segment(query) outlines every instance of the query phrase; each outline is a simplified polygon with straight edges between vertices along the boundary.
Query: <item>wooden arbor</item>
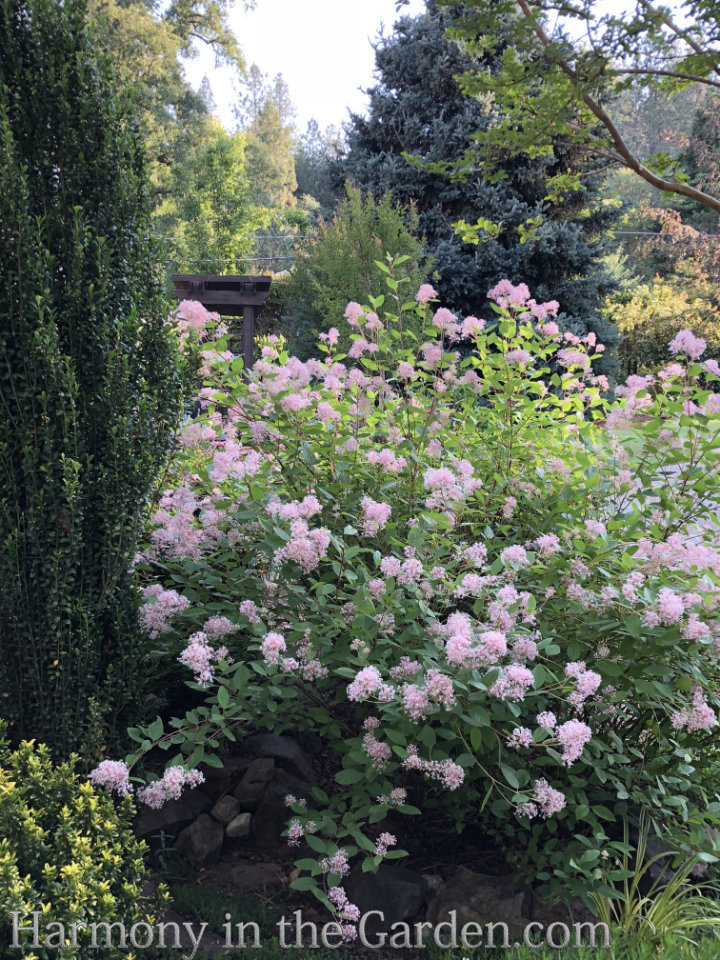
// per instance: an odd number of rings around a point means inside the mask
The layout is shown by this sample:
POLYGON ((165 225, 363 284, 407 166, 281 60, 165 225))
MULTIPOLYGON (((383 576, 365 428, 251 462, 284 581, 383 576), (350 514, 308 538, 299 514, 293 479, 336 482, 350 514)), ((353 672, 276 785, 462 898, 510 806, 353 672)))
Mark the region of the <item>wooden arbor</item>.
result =
POLYGON ((225 318, 242 317, 242 354, 246 372, 252 367, 253 361, 254 328, 256 316, 270 293, 271 276, 174 275, 171 277, 178 300, 194 300, 199 302, 208 310, 225 318))

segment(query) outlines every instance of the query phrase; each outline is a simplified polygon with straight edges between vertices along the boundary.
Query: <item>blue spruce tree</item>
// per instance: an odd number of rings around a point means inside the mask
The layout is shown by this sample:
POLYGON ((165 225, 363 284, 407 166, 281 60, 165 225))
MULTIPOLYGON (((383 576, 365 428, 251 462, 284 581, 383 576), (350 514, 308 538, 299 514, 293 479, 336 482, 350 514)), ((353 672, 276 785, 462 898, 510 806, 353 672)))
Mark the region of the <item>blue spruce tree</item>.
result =
POLYGON ((464 44, 448 35, 447 30, 462 13, 428 0, 426 15, 399 19, 391 35, 381 40, 376 49, 376 73, 379 82, 371 89, 368 116, 351 116, 345 172, 350 181, 377 197, 390 193, 394 201, 406 204, 414 200, 419 216, 419 227, 440 278, 436 285, 443 304, 459 312, 489 317, 486 292, 505 276, 514 283, 526 282, 537 301, 559 300, 561 328, 581 336, 593 330, 608 347, 604 372, 612 372, 617 333, 600 310, 604 298, 615 284, 600 262, 606 246, 602 236, 612 214, 594 203, 595 182, 591 180, 558 206, 546 201, 548 179, 563 171, 563 150, 558 150, 559 160, 508 158, 504 179, 491 183, 475 173, 458 180, 410 163, 409 156, 422 158, 427 164, 449 164, 471 148, 473 132, 486 128, 492 119, 493 104, 464 94, 456 78, 479 64, 464 44), (464 242, 453 227, 460 220, 473 224, 480 218, 502 225, 499 235, 475 245, 464 242), (529 240, 519 228, 537 217, 539 226, 529 240))

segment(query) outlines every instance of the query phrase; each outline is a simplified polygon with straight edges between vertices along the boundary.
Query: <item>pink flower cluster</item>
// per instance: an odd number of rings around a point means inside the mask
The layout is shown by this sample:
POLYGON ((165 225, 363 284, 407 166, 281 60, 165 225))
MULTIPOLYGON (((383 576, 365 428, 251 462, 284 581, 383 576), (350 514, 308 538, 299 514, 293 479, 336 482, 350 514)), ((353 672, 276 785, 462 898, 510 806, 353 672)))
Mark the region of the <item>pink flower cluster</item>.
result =
POLYGON ((675 713, 672 717, 672 723, 673 729, 678 730, 686 729, 689 733, 695 733, 701 730, 708 730, 717 725, 717 716, 708 704, 702 689, 696 685, 693 689, 692 704, 690 709, 675 713))
POLYGON ((179 662, 191 669, 195 676, 195 682, 204 687, 209 685, 212 681, 213 677, 212 663, 223 660, 230 662, 227 648, 223 646, 216 649, 210 646, 208 635, 203 631, 198 631, 190 636, 187 646, 178 657, 179 662))
POLYGON ((347 692, 348 699, 352 701, 358 701, 374 695, 381 701, 386 701, 393 698, 394 693, 391 687, 383 682, 380 672, 375 666, 368 666, 360 670, 352 682, 348 685, 347 692))
POLYGON ((258 609, 254 601, 250 600, 244 600, 239 604, 238 609, 240 614, 247 617, 250 623, 260 623, 260 618, 258 614, 258 609))
POLYGON ((327 343, 331 348, 337 345, 339 338, 339 330, 332 326, 327 333, 320 333, 320 340, 327 343))
POLYGON ((172 318, 180 334, 180 340, 183 344, 190 334, 194 334, 201 341, 208 336, 208 328, 219 321, 219 314, 211 313, 199 302, 192 300, 183 300, 178 305, 172 318))
POLYGON ((428 468, 423 475, 423 481, 425 488, 430 494, 425 502, 427 508, 433 510, 445 510, 455 504, 463 502, 482 486, 481 481, 473 477, 474 466, 465 460, 453 461, 450 465, 437 468, 428 468))
POLYGON ((332 887, 328 892, 328 898, 336 909, 339 920, 351 921, 340 925, 343 942, 350 942, 357 938, 357 930, 355 923, 361 916, 359 908, 354 904, 350 903, 343 887, 332 887))
POLYGON ((238 626, 234 624, 227 618, 223 616, 215 616, 208 619, 204 624, 202 628, 202 632, 211 639, 218 639, 231 634, 238 630, 238 626))
POLYGON ((560 539, 554 534, 544 534, 537 538, 534 543, 539 553, 542 557, 549 557, 558 552, 561 548, 560 539))
POLYGON ((273 557, 275 564, 281 564, 287 562, 295 562, 306 574, 316 569, 330 546, 330 532, 324 528, 310 529, 306 521, 302 519, 292 520, 290 528, 291 538, 285 546, 277 549, 273 557))
POLYGON ((675 354, 683 353, 692 361, 697 361, 707 347, 707 343, 704 339, 696 337, 691 331, 685 329, 679 332, 669 344, 669 351, 675 354))
MULTIPOLYGON (((299 846, 301 841, 305 835, 315 833, 317 829, 317 825, 315 821, 309 820, 303 824, 299 819, 295 818, 290 822, 288 829, 288 846, 299 846)), ((299 803, 295 799, 286 797, 285 804, 288 805, 288 799, 292 799, 294 803, 299 803)))
POLYGON ((452 678, 436 669, 429 669, 426 674, 424 685, 405 683, 400 688, 400 692, 404 709, 415 723, 425 718, 433 702, 440 704, 448 710, 455 702, 455 698, 452 678))
POLYGON ((179 798, 184 788, 194 789, 204 782, 204 775, 198 770, 187 770, 181 766, 172 766, 165 770, 161 779, 153 782, 138 791, 137 798, 152 809, 160 809, 167 800, 174 800, 179 798))
POLYGON ((500 557, 504 565, 518 568, 527 566, 530 562, 526 551, 522 545, 512 545, 501 550, 500 557))
POLYGON ((392 806, 400 806, 404 804, 407 798, 407 791, 403 788, 393 788, 388 796, 381 795, 377 797, 377 803, 392 806))
POLYGON ((576 688, 570 695, 568 699, 573 706, 579 710, 586 699, 596 693, 600 686, 602 679, 598 673, 587 669, 583 661, 566 664, 565 675, 576 680, 576 688))
POLYGON ((515 286, 507 279, 501 279, 487 294, 488 298, 496 301, 501 308, 520 310, 524 309, 523 319, 532 317, 543 323, 548 316, 556 316, 559 309, 559 303, 553 300, 542 304, 537 304, 535 300, 530 297, 530 292, 526 284, 522 283, 515 286))
POLYGON ((379 451, 372 449, 366 454, 367 461, 373 465, 378 465, 385 473, 399 473, 407 466, 407 459, 401 456, 399 458, 390 448, 385 448, 379 451))
POLYGON ((532 672, 526 667, 520 664, 511 664, 503 669, 498 679, 490 686, 489 695, 499 699, 509 701, 522 701, 527 690, 532 687, 534 680, 532 672))
POLYGON ((420 287, 415 296, 416 301, 422 304, 424 304, 438 297, 438 293, 430 284, 424 283, 420 287))
POLYGON ((522 366, 526 366, 530 364, 532 360, 532 354, 527 350, 522 348, 518 348, 509 351, 503 355, 506 363, 522 366))
POLYGON ((140 607, 139 612, 141 625, 150 638, 155 639, 170 629, 170 621, 189 607, 189 599, 172 589, 164 589, 160 584, 153 584, 143 589, 142 594, 145 601, 140 607))
POLYGON ((90 782, 96 787, 101 787, 120 796, 125 796, 132 793, 133 789, 129 779, 129 770, 124 761, 103 760, 89 775, 90 782))
POLYGON ((261 651, 265 662, 269 664, 276 665, 280 662, 281 654, 285 653, 287 649, 286 641, 280 633, 272 631, 265 635, 261 644, 261 651))
POLYGON ((331 857, 325 858, 320 861, 320 868, 325 873, 340 876, 345 876, 350 872, 350 868, 346 851, 341 848, 331 857))
POLYGON ((507 640, 503 631, 487 630, 476 634, 468 614, 457 612, 450 615, 443 631, 449 635, 445 647, 445 656, 449 662, 462 667, 469 667, 495 664, 508 653, 507 640))
POLYGON ((534 790, 535 802, 521 804, 517 809, 518 815, 532 819, 540 814, 546 819, 563 810, 566 805, 566 798, 561 792, 549 786, 548 781, 543 778, 535 781, 534 790))
POLYGON ((283 504, 278 497, 271 497, 266 506, 266 510, 269 515, 284 521, 292 521, 300 519, 306 520, 321 512, 322 507, 316 495, 306 495, 301 502, 296 500, 283 504))
POLYGON ((340 918, 354 922, 360 919, 360 911, 357 906, 349 902, 344 888, 340 887, 333 887, 328 892, 328 898, 333 904, 338 912, 340 918))
POLYGON ((153 559, 159 555, 174 557, 187 557, 195 559, 201 556, 203 549, 212 548, 226 536, 227 510, 219 508, 214 501, 223 499, 219 491, 211 497, 200 497, 184 482, 162 496, 152 518, 154 527, 151 534, 152 547, 145 551, 146 558, 153 559))
POLYGON ((532 731, 528 728, 520 726, 515 728, 512 732, 508 741, 508 746, 517 749, 530 747, 533 741, 533 736, 532 731))
POLYGON ((375 732, 379 725, 378 719, 374 717, 366 718, 364 726, 365 732, 363 739, 363 750, 370 759, 374 768, 379 770, 384 768, 392 756, 392 752, 389 745, 377 739, 375 732))
POLYGON ((365 536, 374 536, 385 526, 390 518, 392 510, 389 504, 375 501, 367 495, 361 499, 362 519, 362 531, 365 536))
POLYGON ((396 837, 388 832, 383 832, 378 837, 376 841, 375 856, 385 857, 390 847, 396 845, 397 841, 396 837))
POLYGON ((563 749, 563 765, 570 766, 581 756, 585 745, 592 738, 592 731, 586 724, 576 719, 572 719, 557 727, 555 734, 563 749))
POLYGON ((417 770, 429 778, 440 781, 448 791, 453 791, 459 788, 464 781, 464 769, 449 759, 442 761, 430 761, 421 759, 418 753, 418 748, 410 743, 407 748, 407 756, 402 763, 403 767, 410 770, 417 770))
POLYGON ((590 369, 590 359, 584 351, 576 349, 567 348, 558 351, 557 358, 559 363, 568 368, 579 367, 584 370, 590 369))

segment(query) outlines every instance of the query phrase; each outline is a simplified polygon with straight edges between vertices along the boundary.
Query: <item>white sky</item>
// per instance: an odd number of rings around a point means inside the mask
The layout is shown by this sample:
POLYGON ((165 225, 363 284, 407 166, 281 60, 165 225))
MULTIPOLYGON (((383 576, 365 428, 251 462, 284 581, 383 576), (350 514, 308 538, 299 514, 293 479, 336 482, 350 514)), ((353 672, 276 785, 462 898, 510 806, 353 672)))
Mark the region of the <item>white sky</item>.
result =
MULTIPOLYGON (((414 0, 398 14, 395 9, 395 0, 257 0, 257 9, 244 12, 239 3, 231 13, 230 22, 248 65, 256 63, 262 72, 273 78, 281 72, 297 112, 296 122, 299 130, 304 131, 309 119, 315 118, 323 129, 329 125, 339 126, 348 118, 348 108, 359 113, 366 111, 367 99, 360 90, 373 85, 374 53, 371 44, 376 41, 383 23, 388 35, 396 19, 403 14, 415 15, 425 10, 424 0, 414 0)), ((227 71, 215 69, 213 56, 202 51, 200 56, 186 64, 188 79, 197 88, 204 74, 208 74, 220 118, 229 127, 233 126, 231 104, 234 98, 231 79, 227 71)))

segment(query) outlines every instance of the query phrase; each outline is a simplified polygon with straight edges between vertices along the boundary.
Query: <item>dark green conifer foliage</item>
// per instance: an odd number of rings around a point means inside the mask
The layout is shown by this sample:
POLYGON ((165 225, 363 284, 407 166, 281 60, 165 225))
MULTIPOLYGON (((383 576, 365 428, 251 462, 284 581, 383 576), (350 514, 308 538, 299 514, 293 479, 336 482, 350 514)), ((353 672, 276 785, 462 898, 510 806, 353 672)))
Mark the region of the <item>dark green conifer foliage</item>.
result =
POLYGON ((593 329, 607 345, 617 341, 613 328, 599 312, 600 304, 614 284, 597 260, 604 250, 600 237, 609 214, 593 209, 591 185, 554 207, 544 200, 546 179, 560 170, 548 167, 543 159, 509 158, 504 166, 507 177, 495 183, 485 182, 476 174, 457 181, 420 169, 406 160, 406 153, 430 162, 453 162, 469 148, 473 132, 487 127, 493 108, 490 101, 463 95, 455 78, 476 63, 462 43, 450 38, 445 31, 459 14, 428 0, 428 13, 415 18, 403 17, 376 49, 377 86, 371 89, 368 117, 354 116, 348 133, 349 154, 344 168, 350 181, 379 197, 388 192, 397 203, 416 202, 420 228, 441 279, 436 285, 443 304, 462 313, 488 316, 486 293, 499 280, 506 277, 514 283, 525 282, 538 302, 556 298, 561 306, 561 327, 581 335, 593 329), (473 224, 480 218, 503 225, 499 237, 474 246, 463 242, 452 227, 459 219, 473 224), (522 244, 519 227, 536 216, 542 219, 535 237, 522 244))
POLYGON ((387 291, 385 274, 377 263, 383 263, 388 255, 395 257, 405 255, 408 259, 398 266, 395 279, 403 278, 401 297, 412 298, 423 280, 432 272, 432 262, 423 257, 423 245, 417 238, 417 216, 412 209, 399 208, 386 196, 376 200, 370 195, 363 198, 359 189, 347 185, 346 196, 330 223, 320 222, 316 237, 299 247, 291 276, 280 288, 283 305, 288 307, 292 318, 285 326, 291 349, 302 357, 315 356, 319 333, 334 326, 341 332, 337 350, 345 353, 351 346, 351 329, 343 317, 348 301, 355 301, 367 306, 370 296, 384 295, 387 291))
POLYGON ((98 38, 89 34, 84 0, 0 0, 0 435, 0 711, 9 721, 12 738, 38 737, 60 756, 81 745, 102 752, 125 707, 142 695, 142 657, 145 647, 138 629, 135 596, 129 571, 147 502, 169 449, 182 410, 183 368, 173 336, 164 321, 168 311, 157 266, 158 252, 149 239, 149 210, 143 152, 123 106, 117 100, 108 62, 99 52, 98 38))

